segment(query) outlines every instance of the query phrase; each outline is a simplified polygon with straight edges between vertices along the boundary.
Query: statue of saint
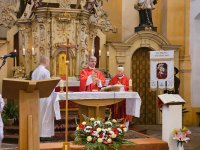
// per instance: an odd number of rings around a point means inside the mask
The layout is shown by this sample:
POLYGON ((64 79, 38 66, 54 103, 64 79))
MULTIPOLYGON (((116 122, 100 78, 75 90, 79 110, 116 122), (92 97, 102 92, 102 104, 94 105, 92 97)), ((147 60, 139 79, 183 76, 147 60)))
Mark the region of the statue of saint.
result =
POLYGON ((152 16, 152 12, 151 12, 154 8, 155 10, 155 5, 157 2, 157 0, 138 0, 137 4, 134 5, 134 8, 139 11, 139 13, 140 21, 139 26, 153 26, 152 16))

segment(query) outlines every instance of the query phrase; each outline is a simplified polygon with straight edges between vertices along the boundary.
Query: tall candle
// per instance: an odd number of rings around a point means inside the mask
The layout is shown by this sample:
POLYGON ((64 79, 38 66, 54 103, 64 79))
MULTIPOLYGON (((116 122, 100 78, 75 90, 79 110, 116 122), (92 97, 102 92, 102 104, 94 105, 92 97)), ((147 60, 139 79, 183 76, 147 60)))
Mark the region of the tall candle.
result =
MULTIPOLYGON (((15 68, 17 65, 17 60, 15 56, 14 58, 14 62, 15 60, 14 64, 15 68)), ((15 48, 14 52, 16 53, 17 52, 15 48)))
POLYGON ((23 48, 22 51, 22 55, 25 56, 25 52, 26 54, 25 49, 26 48, 23 48))
POLYGON ((35 55, 35 50, 33 46, 32 49, 32 55, 35 55))
POLYGON ((101 56, 101 50, 99 50, 99 56, 101 56))
POLYGON ((132 86, 132 79, 129 79, 129 86, 132 86))
POLYGON ((107 51, 107 56, 109 56, 109 51, 107 51))

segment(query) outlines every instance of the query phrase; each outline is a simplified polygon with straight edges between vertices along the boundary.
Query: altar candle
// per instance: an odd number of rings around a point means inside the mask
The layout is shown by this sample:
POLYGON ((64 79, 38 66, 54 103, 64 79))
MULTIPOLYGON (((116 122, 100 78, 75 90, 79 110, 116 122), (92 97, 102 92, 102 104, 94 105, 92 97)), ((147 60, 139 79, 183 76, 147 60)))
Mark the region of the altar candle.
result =
POLYGON ((101 50, 99 50, 99 56, 101 56, 101 50))
POLYGON ((35 55, 35 50, 33 46, 32 49, 32 55, 35 55))
POLYGON ((129 86, 133 87, 132 86, 132 79, 129 79, 129 86))
MULTIPOLYGON (((17 65, 17 61, 15 56, 14 58, 14 65, 16 68, 17 65)), ((14 52, 16 53, 17 52, 15 48, 14 52)))
POLYGON ((22 53, 23 56, 25 56, 25 48, 23 48, 22 53))
POLYGON ((107 56, 109 56, 109 51, 107 51, 107 56))

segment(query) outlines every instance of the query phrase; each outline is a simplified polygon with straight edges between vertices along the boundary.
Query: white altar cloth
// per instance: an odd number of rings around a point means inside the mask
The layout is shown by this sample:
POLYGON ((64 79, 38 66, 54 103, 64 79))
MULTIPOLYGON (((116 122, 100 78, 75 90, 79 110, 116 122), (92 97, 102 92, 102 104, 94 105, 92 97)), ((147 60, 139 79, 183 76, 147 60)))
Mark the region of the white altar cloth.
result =
MULTIPOLYGON (((72 100, 72 101, 88 99, 88 100, 97 99, 105 100, 108 99, 119 99, 123 98, 126 99, 126 113, 127 115, 131 115, 136 117, 140 117, 140 116, 141 98, 137 92, 69 92, 68 95, 68 100, 72 100)), ((54 92, 53 94, 55 99, 54 102, 54 106, 55 116, 57 120, 60 119, 61 119, 60 109, 59 100, 65 100, 66 98, 66 93, 64 92, 62 93, 58 92, 54 92)))

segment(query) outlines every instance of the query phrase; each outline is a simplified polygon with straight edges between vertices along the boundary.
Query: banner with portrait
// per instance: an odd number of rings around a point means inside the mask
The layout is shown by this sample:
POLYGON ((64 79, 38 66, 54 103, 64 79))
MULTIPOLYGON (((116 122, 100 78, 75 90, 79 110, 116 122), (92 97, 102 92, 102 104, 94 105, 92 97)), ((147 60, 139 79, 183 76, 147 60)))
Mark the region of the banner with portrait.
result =
POLYGON ((174 51, 172 50, 168 50, 166 51, 150 51, 150 88, 153 89, 158 89, 156 88, 165 89, 173 89, 174 87, 174 51))

